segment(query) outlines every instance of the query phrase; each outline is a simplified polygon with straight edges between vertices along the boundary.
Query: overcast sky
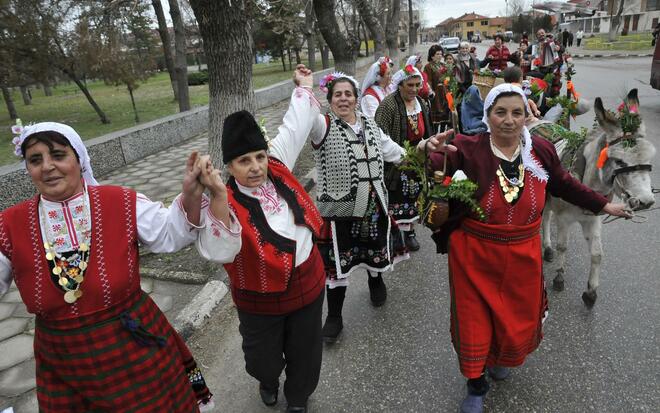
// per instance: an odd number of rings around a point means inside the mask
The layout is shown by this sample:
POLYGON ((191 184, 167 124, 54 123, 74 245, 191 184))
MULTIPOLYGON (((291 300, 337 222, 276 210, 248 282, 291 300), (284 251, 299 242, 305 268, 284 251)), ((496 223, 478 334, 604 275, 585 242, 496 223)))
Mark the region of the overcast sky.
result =
POLYGON ((479 0, 425 0, 425 5, 423 13, 424 23, 425 27, 434 26, 449 17, 456 18, 466 13, 473 12, 490 17, 501 16, 505 14, 506 8, 506 2, 503 0, 493 0, 489 1, 479 0))

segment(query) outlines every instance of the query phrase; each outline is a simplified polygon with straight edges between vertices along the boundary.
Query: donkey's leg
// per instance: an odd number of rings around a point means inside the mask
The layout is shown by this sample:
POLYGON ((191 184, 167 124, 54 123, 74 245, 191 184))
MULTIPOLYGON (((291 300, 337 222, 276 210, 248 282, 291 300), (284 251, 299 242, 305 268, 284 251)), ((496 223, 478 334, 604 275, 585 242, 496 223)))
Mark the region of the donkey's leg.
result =
POLYGON ((557 270, 557 274, 553 280, 553 289, 556 291, 564 291, 565 257, 567 247, 570 224, 569 217, 562 214, 555 214, 555 220, 557 224, 557 244, 556 249, 557 255, 556 255, 558 267, 557 270))
POLYGON ((597 296, 596 290, 599 284, 599 279, 602 256, 602 252, 601 232, 602 228, 601 223, 596 215, 580 221, 585 238, 588 242, 591 258, 591 263, 587 291, 583 292, 582 299, 587 307, 592 307, 595 303, 597 296))
POLYGON ((552 262, 554 258, 554 252, 552 247, 551 234, 551 223, 553 214, 550 207, 546 207, 543 213, 542 224, 542 235, 543 239, 542 243, 543 247, 543 256, 544 260, 548 262, 552 262))

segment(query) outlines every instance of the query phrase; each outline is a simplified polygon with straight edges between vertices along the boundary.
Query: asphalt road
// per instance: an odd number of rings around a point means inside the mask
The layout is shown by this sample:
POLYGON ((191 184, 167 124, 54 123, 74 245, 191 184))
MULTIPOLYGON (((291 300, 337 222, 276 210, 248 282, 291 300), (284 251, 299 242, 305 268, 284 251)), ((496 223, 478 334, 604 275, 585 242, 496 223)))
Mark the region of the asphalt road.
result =
MULTIPOLYGON (((538 350, 504 382, 493 385, 486 399, 486 412, 660 412, 660 260, 656 257, 660 251, 660 210, 649 213, 646 225, 619 221, 603 226, 604 254, 598 301, 593 309, 586 309, 580 297, 586 285, 589 263, 586 247, 577 227, 573 227, 567 256, 566 291, 558 293, 548 289, 551 311, 545 326, 545 338, 538 350)), ((449 334, 449 302, 446 256, 437 255, 426 229, 418 231, 422 249, 385 276, 390 298, 384 307, 374 308, 370 306, 365 274, 353 274, 344 309, 345 329, 338 343, 325 346, 321 381, 309 404, 310 412, 455 412, 465 392, 465 382, 458 369, 449 334)), ((219 412, 282 412, 287 404, 282 400, 273 408, 264 407, 259 400, 256 381, 245 373, 235 310, 230 303, 218 311, 206 327, 190 340, 193 352, 201 363, 209 386, 215 394, 219 412)), ((641 110, 650 139, 660 147, 660 92, 648 87, 651 58, 608 60, 580 60, 576 62, 575 86, 584 97, 602 96, 606 107, 614 109, 629 88, 638 87, 640 94, 641 110)), ((594 122, 592 112, 579 118, 576 125, 589 127, 594 122)), ((551 263, 545 267, 546 280, 554 277, 555 267, 551 263)), ((656 168, 652 173, 655 186, 660 187, 660 172, 656 168)), ((660 164, 656 158, 654 168, 660 164)))

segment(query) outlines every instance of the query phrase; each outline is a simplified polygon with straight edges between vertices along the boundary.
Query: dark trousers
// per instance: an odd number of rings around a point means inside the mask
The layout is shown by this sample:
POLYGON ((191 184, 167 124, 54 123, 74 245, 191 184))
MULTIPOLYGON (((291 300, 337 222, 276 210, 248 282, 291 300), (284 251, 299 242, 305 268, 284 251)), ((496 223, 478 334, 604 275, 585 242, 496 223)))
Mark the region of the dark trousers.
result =
POLYGON ((296 311, 283 315, 259 315, 238 311, 240 323, 239 330, 243 340, 242 346, 246 363, 246 371, 260 382, 265 388, 274 389, 279 388, 279 376, 285 368, 286 378, 284 385, 284 393, 289 406, 304 406, 318 384, 321 366, 322 356, 321 320, 324 296, 322 292, 317 299, 310 304, 296 311))

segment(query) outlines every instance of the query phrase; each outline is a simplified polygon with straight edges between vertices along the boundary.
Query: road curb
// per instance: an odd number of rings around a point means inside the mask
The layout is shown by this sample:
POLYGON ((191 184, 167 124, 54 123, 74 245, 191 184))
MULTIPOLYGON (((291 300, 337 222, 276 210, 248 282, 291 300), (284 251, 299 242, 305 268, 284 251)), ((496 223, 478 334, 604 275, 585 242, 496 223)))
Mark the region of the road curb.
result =
POLYGON ((652 57, 653 55, 652 53, 634 54, 610 54, 612 55, 594 53, 596 54, 577 54, 570 56, 575 59, 594 58, 619 58, 640 57, 652 57))
POLYGON ((228 292, 228 288, 222 281, 216 280, 211 280, 195 295, 188 305, 183 308, 176 317, 173 323, 174 327, 185 340, 191 336, 196 330, 203 325, 206 319, 210 317, 212 312, 222 301, 228 292))

